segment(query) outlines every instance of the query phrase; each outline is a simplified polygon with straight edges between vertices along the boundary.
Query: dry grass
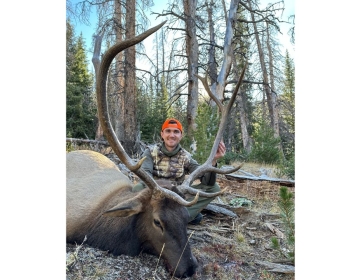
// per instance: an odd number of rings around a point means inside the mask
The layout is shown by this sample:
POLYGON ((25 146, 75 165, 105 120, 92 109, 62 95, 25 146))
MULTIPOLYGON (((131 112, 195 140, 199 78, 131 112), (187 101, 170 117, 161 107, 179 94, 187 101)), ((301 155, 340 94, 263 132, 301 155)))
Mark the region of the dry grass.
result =
POLYGON ((75 142, 69 143, 71 142, 67 142, 66 145, 66 151, 68 152, 78 150, 90 150, 98 152, 105 155, 113 154, 113 152, 112 148, 107 145, 99 144, 80 143, 75 142))
MULTIPOLYGON (((242 167, 241 170, 251 173, 254 175, 258 176, 262 174, 262 171, 266 171, 267 175, 267 176, 282 179, 290 179, 285 176, 286 175, 279 176, 281 173, 277 165, 271 164, 260 163, 248 162, 244 162, 242 167)), ((237 166, 241 164, 241 162, 234 162, 230 165, 235 166, 237 166)))

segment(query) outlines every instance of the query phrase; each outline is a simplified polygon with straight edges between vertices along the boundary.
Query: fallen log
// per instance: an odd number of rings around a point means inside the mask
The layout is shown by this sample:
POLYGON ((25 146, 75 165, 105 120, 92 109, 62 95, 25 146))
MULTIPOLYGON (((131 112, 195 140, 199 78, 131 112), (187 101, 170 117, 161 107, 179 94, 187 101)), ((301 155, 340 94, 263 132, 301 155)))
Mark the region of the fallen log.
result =
POLYGON ((293 180, 287 180, 275 178, 273 178, 265 176, 259 176, 259 177, 254 175, 252 176, 236 174, 232 173, 234 174, 226 174, 225 177, 230 180, 235 180, 239 182, 241 182, 247 180, 264 181, 268 181, 276 183, 279 183, 279 185, 284 186, 291 187, 295 187, 295 181, 293 180))
POLYGON ((288 274, 294 274, 295 272, 295 267, 290 265, 283 265, 266 261, 255 260, 255 263, 266 267, 268 271, 272 272, 276 272, 288 274))
MULTIPOLYGON (((275 178, 267 176, 267 171, 264 169, 260 169, 261 175, 259 176, 254 175, 241 169, 233 173, 227 174, 225 174, 225 177, 230 180, 235 180, 239 182, 245 181, 247 180, 264 181, 268 181, 276 183, 278 183, 283 186, 291 187, 295 187, 295 180, 289 180, 277 178, 275 178)), ((234 168, 231 166, 222 166, 221 169, 229 169, 234 168)))
POLYGON ((238 217, 237 214, 221 206, 220 206, 210 203, 204 209, 211 211, 211 212, 223 214, 231 217, 236 218, 238 217))
POLYGON ((283 233, 278 229, 270 223, 265 223, 265 225, 272 233, 276 234, 276 236, 282 239, 284 239, 284 233, 283 233))
POLYGON ((102 141, 86 139, 69 138, 66 138, 66 142, 70 142, 71 143, 75 142, 79 143, 94 144, 99 144, 103 145, 110 146, 108 142, 106 141, 102 141))

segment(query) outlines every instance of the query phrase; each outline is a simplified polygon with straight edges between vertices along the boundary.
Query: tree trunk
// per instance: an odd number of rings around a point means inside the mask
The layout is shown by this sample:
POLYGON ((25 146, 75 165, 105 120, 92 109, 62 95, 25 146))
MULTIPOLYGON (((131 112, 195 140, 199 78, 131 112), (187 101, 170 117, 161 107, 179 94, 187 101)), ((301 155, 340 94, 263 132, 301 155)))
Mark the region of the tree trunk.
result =
MULTIPOLYGON (((259 35, 256 22, 255 17, 253 12, 250 12, 252 21, 253 21, 254 32, 258 50, 260 63, 261 67, 264 86, 264 90, 266 95, 266 100, 268 107, 270 117, 271 125, 274 129, 274 106, 271 94, 271 90, 269 85, 268 74, 268 73, 265 62, 264 53, 261 46, 259 35)), ((252 9, 251 0, 248 0, 249 6, 252 11, 252 9)))
POLYGON ((213 15, 213 11, 214 1, 210 0, 210 4, 207 5, 208 18, 209 26, 209 54, 208 65, 210 81, 210 85, 212 85, 216 83, 217 77, 216 65, 215 52, 215 44, 216 46, 215 37, 214 26, 213 15))
MULTIPOLYGON (((235 108, 239 116, 240 122, 240 126, 241 134, 243 145, 244 150, 249 154, 252 148, 253 141, 249 134, 248 129, 250 125, 248 116, 246 108, 246 103, 247 99, 245 94, 243 90, 239 89, 235 100, 236 104, 235 108)), ((246 61, 242 56, 236 56, 233 52, 233 68, 235 73, 235 77, 240 77, 240 70, 244 65, 246 61), (237 58, 240 58, 238 63, 237 58)), ((235 35, 240 46, 240 51, 247 48, 246 45, 246 38, 242 37, 243 33, 243 27, 240 21, 237 25, 236 33, 235 35)), ((241 9, 242 8, 238 7, 237 12, 241 15, 241 9)))
POLYGON ((198 78, 194 75, 198 75, 198 60, 199 52, 197 39, 196 34, 196 27, 195 20, 196 12, 197 0, 183 0, 184 12, 186 19, 185 23, 186 27, 186 50, 188 66, 188 77, 189 81, 188 86, 187 116, 188 130, 188 136, 191 137, 196 129, 195 119, 197 114, 198 102, 198 78))
MULTIPOLYGON (((102 39, 104 34, 104 30, 98 33, 100 34, 95 35, 94 54, 93 52, 92 62, 94 67, 95 73, 95 79, 97 79, 98 74, 98 70, 100 63, 100 56, 102 39)), ((99 120, 98 111, 97 114, 97 120, 98 118, 97 128, 95 136, 95 140, 101 141, 104 140, 103 131, 99 120)))
MULTIPOLYGON (((115 58, 116 61, 115 66, 115 104, 114 109, 115 113, 114 120, 114 130, 119 140, 122 144, 124 140, 124 107, 125 109, 124 100, 124 86, 125 82, 123 72, 123 58, 124 54, 121 51, 115 58)), ((114 8, 115 8, 114 15, 115 22, 116 24, 115 29, 116 43, 123 41, 122 27, 121 29, 122 21, 122 16, 123 14, 121 10, 121 4, 120 0, 116 0, 114 8)))
MULTIPOLYGON (((270 35, 268 23, 266 23, 267 29, 266 27, 267 35, 267 41, 266 39, 269 58, 270 82, 271 88, 271 97, 273 108, 273 123, 274 135, 276 138, 280 138, 279 116, 279 112, 278 103, 276 92, 275 90, 274 73, 273 68, 274 70, 273 57, 273 53, 270 41, 270 35)), ((279 150, 283 158, 284 158, 284 154, 281 142, 279 144, 279 150)))
MULTIPOLYGON (((125 107, 124 110, 124 141, 123 145, 126 152, 130 155, 135 154, 137 150, 136 143, 137 130, 136 115, 137 108, 136 103, 136 84, 135 65, 136 61, 135 56, 135 46, 127 48, 124 52, 125 59, 124 64, 124 77, 126 82, 124 89, 124 102, 125 107)), ((126 9, 125 38, 127 39, 135 37, 135 0, 126 0, 126 9)))
POLYGON ((243 96, 243 93, 240 91, 238 94, 235 102, 236 102, 239 112, 240 117, 241 137, 242 137, 243 145, 244 150, 248 153, 250 153, 252 146, 253 141, 248 132, 248 120, 245 108, 245 104, 243 96))
POLYGON ((223 63, 217 78, 217 83, 210 87, 213 93, 218 93, 222 95, 218 97, 221 102, 224 100, 224 93, 226 85, 226 80, 229 74, 231 67, 233 51, 231 43, 232 43, 233 36, 234 30, 233 32, 234 27, 237 17, 237 7, 239 3, 239 0, 231 0, 230 4, 229 13, 226 24, 226 31, 224 41, 224 48, 223 63))
MULTIPOLYGON (((229 15, 226 22, 226 32, 224 40, 224 48, 223 63, 218 75, 216 77, 216 81, 211 80, 210 88, 212 93, 217 96, 221 103, 224 99, 224 92, 226 84, 226 80, 229 74, 231 66, 232 60, 233 50, 231 45, 233 37, 233 25, 236 21, 236 15, 237 7, 239 3, 239 0, 232 0, 230 4, 229 15), (218 96, 219 93, 222 96, 218 96)), ((211 105, 213 106, 217 106, 212 100, 211 105)), ((213 60, 209 57, 209 63, 213 60)), ((213 61, 215 64, 215 59, 213 61)))

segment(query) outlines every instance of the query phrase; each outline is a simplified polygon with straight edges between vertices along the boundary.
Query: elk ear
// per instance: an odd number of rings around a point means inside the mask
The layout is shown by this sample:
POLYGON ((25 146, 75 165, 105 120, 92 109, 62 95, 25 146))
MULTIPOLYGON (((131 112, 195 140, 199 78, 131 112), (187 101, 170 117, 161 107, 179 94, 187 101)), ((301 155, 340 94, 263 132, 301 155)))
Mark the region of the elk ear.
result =
POLYGON ((118 204, 114 207, 110 209, 103 213, 104 216, 111 217, 128 217, 139 213, 142 212, 143 208, 143 203, 139 198, 135 197, 135 198, 127 200, 118 204))

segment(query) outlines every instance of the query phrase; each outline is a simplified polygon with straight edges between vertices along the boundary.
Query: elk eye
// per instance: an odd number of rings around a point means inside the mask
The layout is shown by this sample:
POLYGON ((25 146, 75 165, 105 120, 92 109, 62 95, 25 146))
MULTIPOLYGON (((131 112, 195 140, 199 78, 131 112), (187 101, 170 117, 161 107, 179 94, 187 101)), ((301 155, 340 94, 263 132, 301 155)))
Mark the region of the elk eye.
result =
POLYGON ((159 220, 154 219, 154 224, 162 230, 162 227, 159 220))

